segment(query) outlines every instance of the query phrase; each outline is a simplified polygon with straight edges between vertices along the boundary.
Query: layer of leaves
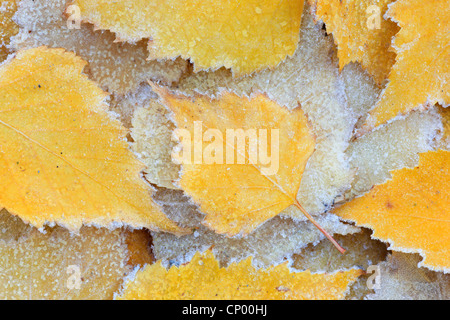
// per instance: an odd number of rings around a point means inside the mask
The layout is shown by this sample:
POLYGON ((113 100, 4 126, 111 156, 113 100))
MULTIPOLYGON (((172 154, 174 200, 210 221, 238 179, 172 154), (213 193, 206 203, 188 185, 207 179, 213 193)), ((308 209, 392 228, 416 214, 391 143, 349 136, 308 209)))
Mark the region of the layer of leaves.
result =
POLYGON ((74 4, 79 6, 83 20, 93 23, 97 28, 110 30, 116 34, 119 40, 135 42, 145 38, 151 38, 148 47, 151 59, 175 58, 180 56, 193 62, 196 70, 215 69, 222 67, 231 68, 237 76, 251 73, 269 67, 275 67, 289 55, 293 55, 297 47, 301 16, 304 0, 283 0, 279 1, 263 0, 231 1, 195 0, 186 5, 185 1, 176 0, 164 1, 132 0, 119 1, 101 0, 75 0, 74 4))
POLYGON ((413 0, 399 0, 390 6, 387 15, 402 27, 394 39, 393 46, 398 56, 389 76, 389 82, 375 106, 371 111, 362 131, 362 133, 387 122, 399 115, 407 113, 414 109, 431 107, 438 103, 447 106, 450 102, 449 90, 450 78, 450 23, 450 8, 447 0, 433 0, 429 1, 413 0))
MULTIPOLYGON (((356 267, 366 270, 370 266, 376 264, 385 260, 387 253, 386 245, 379 241, 371 239, 371 231, 362 228, 361 232, 347 235, 336 235, 335 239, 347 250, 345 254, 341 254, 329 241, 323 240, 317 244, 310 244, 292 257, 292 268, 299 270, 309 270, 312 272, 334 272, 338 270, 344 270, 356 267)), ((360 276, 351 287, 350 292, 346 295, 346 299, 362 299, 368 294, 374 292, 368 288, 367 283, 370 273, 360 276)))
POLYGON ((450 217, 450 192, 448 185, 450 178, 450 151, 438 150, 421 154, 418 166, 412 169, 406 168, 393 171, 391 180, 383 184, 375 186, 372 190, 363 196, 355 199, 334 210, 335 213, 344 219, 355 221, 357 225, 369 227, 374 230, 373 237, 390 243, 392 248, 399 251, 420 253, 424 258, 420 265, 436 271, 448 271, 450 267, 450 235, 449 231, 450 217))
MULTIPOLYGON (((345 82, 351 84, 354 80, 356 90, 351 92, 351 98, 346 106, 346 98, 343 93, 345 86, 340 76, 332 37, 326 36, 320 24, 315 25, 307 4, 302 15, 301 38, 298 49, 292 58, 288 58, 273 70, 267 70, 236 80, 228 70, 221 69, 214 72, 205 72, 193 73, 182 78, 175 88, 178 92, 191 96, 195 93, 205 94, 216 97, 223 90, 230 91, 240 96, 246 96, 262 93, 278 103, 291 109, 297 108, 300 103, 310 122, 317 138, 316 149, 309 161, 304 173, 297 198, 304 208, 312 214, 320 214, 331 208, 334 199, 350 187, 352 176, 345 153, 356 119, 355 114, 350 110, 370 103, 371 107, 376 100, 371 100, 376 94, 373 82, 356 67, 353 72, 358 78, 345 82)), ((281 214, 298 219, 304 219, 303 213, 291 206, 281 214)))
POLYGON ((62 50, 40 47, 17 53, 15 58, 0 67, 0 139, 1 143, 0 158, 3 164, 0 172, 4 183, 0 196, 0 205, 12 213, 40 228, 46 223, 56 222, 73 230, 81 228, 82 223, 94 223, 105 226, 114 222, 127 223, 133 226, 181 233, 182 229, 166 217, 151 198, 151 190, 140 176, 143 166, 128 149, 125 139, 126 129, 108 114, 106 105, 102 102, 107 95, 81 73, 86 63, 75 55, 62 50))
POLYGON ((190 263, 179 268, 174 266, 167 271, 160 262, 148 266, 143 270, 137 273, 135 279, 128 282, 120 299, 260 299, 327 299, 334 300, 343 298, 350 284, 354 282, 358 276, 362 274, 361 270, 354 269, 347 271, 330 274, 312 274, 308 271, 302 272, 291 272, 287 266, 283 264, 266 269, 254 269, 250 258, 238 264, 232 264, 226 268, 220 268, 219 264, 212 253, 209 251, 204 254, 196 254, 190 263))
POLYGON ((121 229, 110 230, 91 227, 83 227, 77 236, 60 227, 46 229, 44 234, 28 226, 4 210, 0 215, 0 224, 6 232, 0 232, 0 298, 12 300, 21 299, 44 299, 48 300, 61 299, 111 299, 122 283, 125 275, 131 271, 132 267, 128 262, 129 258, 126 242, 129 234, 121 229))
MULTIPOLYGON (((180 265, 188 262, 197 251, 203 252, 211 248, 221 266, 227 266, 232 262, 237 262, 252 256, 252 263, 258 267, 267 267, 271 265, 278 264, 311 243, 315 243, 325 238, 323 234, 313 225, 308 221, 297 222, 290 218, 275 217, 267 221, 250 234, 242 238, 231 238, 218 234, 201 224, 204 217, 190 199, 180 191, 164 189, 159 189, 154 197, 156 202, 161 205, 169 218, 181 225, 196 230, 192 234, 180 237, 167 233, 152 232, 153 240, 153 250, 156 259, 162 260, 164 265, 180 265)), ((339 234, 346 235, 355 233, 361 230, 351 225, 340 222, 337 216, 327 213, 316 217, 318 223, 331 234, 339 234)))
POLYGON ((417 165, 419 160, 419 153, 433 150, 442 130, 442 125, 440 117, 436 109, 434 108, 424 112, 413 112, 403 119, 396 120, 352 142, 346 152, 349 157, 351 166, 355 173, 351 189, 346 192, 344 198, 347 200, 363 194, 371 189, 374 185, 384 183, 386 180, 391 178, 391 170, 407 167, 411 168, 417 165))
POLYGON ((89 63, 89 67, 86 71, 92 79, 98 83, 101 87, 111 93, 123 95, 135 91, 141 83, 149 79, 169 85, 178 80, 187 67, 187 62, 181 59, 171 60, 147 60, 148 56, 146 41, 140 41, 134 44, 114 42, 115 38, 114 34, 108 31, 95 30, 91 24, 81 24, 79 30, 66 19, 75 13, 70 11, 66 18, 63 11, 72 0, 21 0, 15 19, 20 28, 18 35, 13 38, 11 45, 16 50, 26 49, 43 45, 55 48, 62 48, 74 52, 89 63))
POLYGON ((347 64, 351 62, 358 61, 369 73, 373 75, 375 80, 380 84, 386 79, 392 66, 395 61, 395 54, 390 47, 392 38, 399 30, 398 26, 393 22, 384 18, 383 16, 392 0, 309 0, 312 5, 318 20, 322 20, 326 25, 327 32, 332 33, 338 48, 339 65, 341 69, 347 64), (379 25, 376 25, 376 19, 379 19, 379 25), (374 12, 370 9, 375 8, 374 12))
MULTIPOLYGON (((200 123, 204 131, 211 129, 218 130, 222 137, 214 136, 214 145, 224 152, 220 155, 216 149, 213 163, 206 163, 206 158, 197 162, 198 151, 194 145, 190 164, 183 163, 180 185, 195 201, 206 215, 204 224, 219 233, 233 236, 238 234, 245 235, 251 232, 265 221, 277 215, 284 209, 296 203, 296 198, 305 166, 315 147, 315 139, 308 126, 307 118, 299 107, 291 112, 261 94, 251 98, 242 98, 230 93, 224 93, 215 100, 204 96, 196 96, 194 100, 188 97, 172 95, 167 89, 153 87, 160 97, 162 104, 171 110, 177 127, 189 131, 194 142, 198 134, 194 131, 196 122, 200 123), (267 150, 271 152, 271 163, 263 164, 258 156, 257 161, 251 160, 255 154, 250 155, 249 142, 245 141, 246 151, 242 151, 234 140, 232 145, 226 136, 229 129, 254 130, 258 136, 261 130, 266 130, 267 150), (272 130, 278 130, 278 141, 272 145, 273 134, 272 130), (231 147, 232 162, 228 161, 231 147), (244 158, 241 164, 239 158, 244 158)), ((212 143, 199 146, 204 155, 212 143)))

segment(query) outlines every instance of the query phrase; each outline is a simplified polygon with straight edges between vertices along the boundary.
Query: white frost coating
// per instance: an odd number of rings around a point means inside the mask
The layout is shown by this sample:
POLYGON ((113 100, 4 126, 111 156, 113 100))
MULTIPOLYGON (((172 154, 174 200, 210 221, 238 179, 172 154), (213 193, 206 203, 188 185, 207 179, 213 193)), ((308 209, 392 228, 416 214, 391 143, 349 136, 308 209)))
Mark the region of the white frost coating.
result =
POLYGON ((137 266, 127 275, 123 278, 123 282, 119 289, 115 292, 113 296, 113 300, 117 300, 124 292, 129 283, 131 283, 135 281, 136 280, 136 276, 138 272, 143 270, 143 267, 144 269, 146 265, 142 266, 137 266))
MULTIPOLYGON (((170 234, 153 232, 153 250, 156 259, 162 259, 166 266, 173 264, 178 265, 189 261, 196 251, 205 251, 212 247, 213 252, 222 265, 228 265, 233 262, 237 262, 253 255, 253 264, 258 267, 263 267, 279 263, 285 258, 290 256, 308 244, 325 238, 310 221, 302 222, 295 222, 288 218, 276 217, 266 222, 245 238, 230 238, 217 234, 203 226, 201 222, 204 217, 190 199, 180 191, 174 191, 160 189, 155 196, 155 201, 162 206, 167 216, 183 227, 197 228, 196 233, 178 238, 170 234)), ((357 232, 361 229, 340 222, 337 217, 330 214, 326 214, 318 217, 318 222, 331 233, 348 234, 357 232)))
POLYGON ((420 265, 420 257, 416 254, 405 254, 395 252, 388 257, 386 261, 379 264, 380 270, 380 281, 381 285, 379 289, 375 289, 375 293, 366 296, 368 300, 450 300, 450 275, 429 271, 425 269, 419 269, 420 265))
POLYGON ((7 222, 9 228, 14 229, 0 235, 0 267, 1 271, 0 282, 0 298, 13 300, 34 299, 46 299, 51 300, 58 299, 111 299, 122 282, 123 277, 131 271, 127 262, 128 258, 128 251, 126 245, 126 233, 121 229, 116 229, 112 231, 102 228, 98 229, 84 226, 78 236, 61 227, 47 228, 45 234, 40 232, 35 228, 30 228, 21 221, 11 224, 11 219, 16 219, 5 211, 0 217, 0 223, 7 222), (72 266, 79 266, 81 284, 80 289, 69 289, 67 285, 69 276, 67 268, 72 266), (14 238, 9 237, 14 233, 14 238), (18 235, 22 230, 22 236, 18 235))
POLYGON ((404 167, 414 167, 418 162, 419 158, 418 153, 429 151, 434 149, 443 129, 441 117, 436 108, 433 108, 425 112, 414 112, 402 119, 397 120, 378 129, 366 135, 351 143, 347 151, 352 168, 356 171, 355 177, 352 183, 352 189, 344 195, 347 200, 363 194, 372 188, 376 184, 381 184, 391 177, 390 171, 396 169, 400 169, 404 167))
POLYGON ((136 90, 139 84, 149 79, 169 84, 178 80, 187 67, 187 62, 180 59, 163 61, 147 61, 148 53, 146 49, 147 41, 142 41, 135 45, 126 43, 122 44, 114 42, 115 38, 113 33, 106 31, 94 31, 92 25, 82 24, 80 29, 69 29, 63 13, 70 0, 22 0, 14 18, 20 29, 19 34, 11 39, 11 47, 16 50, 23 49, 45 45, 51 47, 61 47, 74 52, 85 60, 89 62, 88 70, 92 79, 99 83, 101 87, 113 93, 122 94, 136 90))
POLYGON ((135 94, 131 94, 126 97, 118 99, 113 103, 116 109, 120 109, 122 114, 131 113, 136 109, 131 120, 132 127, 131 134, 133 141, 130 146, 132 150, 146 166, 145 171, 145 178, 149 181, 159 186, 174 189, 178 189, 175 181, 179 179, 181 166, 174 163, 172 160, 171 154, 177 144, 172 138, 175 126, 170 117, 169 111, 156 99, 157 97, 148 84, 143 84, 135 94))

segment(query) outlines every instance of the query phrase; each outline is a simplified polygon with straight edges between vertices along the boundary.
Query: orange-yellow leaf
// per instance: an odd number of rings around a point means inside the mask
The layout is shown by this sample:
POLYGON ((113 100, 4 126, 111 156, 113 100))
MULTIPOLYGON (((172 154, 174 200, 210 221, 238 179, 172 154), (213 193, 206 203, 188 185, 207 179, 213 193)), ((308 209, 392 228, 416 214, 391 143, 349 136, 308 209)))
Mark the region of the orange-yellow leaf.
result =
POLYGON ((366 122, 363 131, 367 131, 390 120, 398 115, 405 114, 414 109, 433 106, 437 103, 448 105, 450 101, 450 23, 450 7, 447 0, 399 0, 390 6, 387 15, 397 22, 401 28, 395 38, 393 45, 397 54, 396 61, 389 76, 389 82, 366 122))
POLYGON ((341 69, 347 64, 353 61, 359 61, 364 68, 373 76, 376 81, 380 84, 386 79, 395 60, 395 54, 390 48, 392 37, 398 32, 398 27, 394 22, 382 18, 392 0, 310 0, 315 7, 317 19, 322 20, 326 25, 327 31, 332 33, 338 48, 339 66, 341 69))
POLYGON ((61 49, 38 48, 18 52, 15 58, 0 67, 0 174, 2 182, 0 193, 0 206, 38 227, 42 227, 47 222, 61 224, 73 230, 79 229, 83 223, 107 226, 113 223, 124 223, 137 227, 143 227, 180 233, 181 229, 164 215, 151 198, 151 190, 140 176, 143 166, 128 149, 125 137, 126 129, 108 114, 107 106, 102 102, 107 94, 81 73, 86 64, 83 60, 61 49))
POLYGON ((327 32, 332 33, 338 48, 339 65, 341 69, 347 64, 353 61, 359 61, 364 68, 371 74, 378 83, 382 83, 386 79, 395 60, 395 53, 390 48, 392 37, 398 32, 398 27, 394 22, 382 18, 388 6, 394 0, 308 0, 315 5, 317 19, 324 21, 326 25, 327 32))
POLYGON ((386 183, 376 186, 368 193, 336 209, 334 213, 347 220, 355 221, 357 225, 370 227, 374 230, 373 237, 390 243, 393 249, 405 252, 419 252, 424 258, 422 265, 437 271, 450 271, 450 191, 449 187, 450 179, 450 151, 439 150, 421 154, 418 166, 412 169, 406 168, 392 172, 393 178, 386 183))
POLYGON ((150 38, 149 49, 151 59, 174 58, 180 56, 193 62, 196 70, 215 69, 224 66, 232 69, 235 75, 239 76, 269 67, 275 67, 289 55, 293 55, 298 44, 300 24, 304 0, 244 0, 219 1, 211 0, 193 0, 187 6, 185 1, 177 0, 156 1, 138 0, 113 1, 109 0, 77 0, 73 3, 79 6, 83 20, 96 24, 98 28, 112 30, 119 39, 134 42, 144 38, 150 38))
POLYGON ((190 134, 192 139, 202 139, 201 133, 196 134, 196 122, 199 129, 206 133, 201 151, 196 153, 192 142, 192 155, 189 159, 190 163, 182 162, 182 175, 179 184, 200 206, 201 210, 206 214, 204 224, 220 233, 230 235, 245 235, 251 232, 265 221, 275 216, 289 206, 294 204, 305 166, 315 147, 315 139, 308 126, 307 119, 300 107, 291 111, 260 94, 250 98, 243 98, 231 93, 225 92, 216 99, 198 95, 193 98, 174 95, 162 88, 154 86, 154 90, 159 94, 162 103, 174 113, 173 117, 178 129, 186 129, 190 134), (251 138, 251 130, 255 135, 252 140, 265 145, 263 137, 267 137, 267 146, 271 153, 269 162, 263 164, 260 152, 266 150, 258 145, 258 152, 249 152, 250 139, 245 143, 246 151, 239 149, 239 140, 227 139, 227 130, 240 130, 245 130, 251 138), (218 160, 207 162, 211 153, 206 151, 212 144, 206 140, 218 142, 223 151, 218 160), (208 129, 218 130, 217 138, 207 138, 208 129), (203 150, 203 159, 196 160, 196 156, 201 156, 203 150), (267 134, 260 134, 263 129, 267 134), (278 138, 275 136, 278 129, 278 138))
POLYGON ((174 266, 167 270, 162 266, 160 261, 138 272, 135 278, 126 284, 124 292, 117 298, 126 300, 139 299, 152 299, 156 300, 169 299, 197 299, 201 300, 214 299, 252 299, 259 300, 268 299, 272 300, 287 299, 322 299, 335 300, 344 298, 346 292, 349 286, 362 274, 361 270, 354 269, 328 274, 312 274, 308 271, 300 272, 291 272, 286 263, 265 269, 258 270, 252 266, 251 258, 245 260, 238 264, 234 263, 226 268, 220 268, 211 251, 208 251, 204 254, 196 253, 191 262, 179 268, 174 266))
POLYGON ((2 62, 7 56, 9 52, 8 48, 6 47, 9 43, 11 37, 15 35, 18 31, 18 27, 12 19, 12 18, 15 13, 17 9, 17 5, 16 0, 0 0, 0 26, 1 24, 0 31, 0 62, 2 62))

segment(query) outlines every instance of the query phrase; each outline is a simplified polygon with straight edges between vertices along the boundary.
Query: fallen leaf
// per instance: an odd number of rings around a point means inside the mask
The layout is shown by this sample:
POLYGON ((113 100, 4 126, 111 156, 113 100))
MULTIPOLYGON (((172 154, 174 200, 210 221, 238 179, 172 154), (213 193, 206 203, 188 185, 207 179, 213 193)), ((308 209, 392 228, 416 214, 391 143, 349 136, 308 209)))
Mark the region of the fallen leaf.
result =
POLYGON ((386 261, 378 264, 379 270, 379 288, 375 288, 375 293, 368 295, 366 299, 370 300, 450 300, 450 275, 432 271, 422 268, 417 267, 421 259, 419 255, 406 254, 397 252, 393 252, 386 261))
POLYGON ((322 20, 326 25, 327 32, 332 33, 338 50, 339 65, 341 69, 350 62, 358 61, 369 73, 373 75, 377 83, 381 84, 388 76, 391 68, 395 61, 395 54, 390 48, 392 38, 399 30, 398 26, 393 22, 383 17, 390 3, 395 0, 308 0, 312 5, 318 20, 322 20))
POLYGON ((449 103, 450 81, 450 23, 450 8, 447 0, 433 0, 429 1, 413 0, 399 0, 390 6, 386 14, 402 27, 394 39, 393 46, 398 56, 389 76, 389 82, 378 101, 372 110, 362 129, 361 134, 389 121, 397 116, 405 114, 415 109, 433 107, 437 102, 444 106, 449 103))
MULTIPOLYGON (((367 229, 361 229, 362 232, 344 235, 335 235, 335 239, 344 247, 348 250, 343 254, 336 251, 335 247, 328 241, 321 241, 318 243, 312 243, 298 253, 292 256, 292 263, 291 267, 297 270, 309 270, 314 273, 321 272, 331 273, 340 270, 346 270, 357 267, 367 271, 369 266, 373 265, 385 260, 387 253, 387 249, 385 244, 379 241, 370 238, 371 232, 367 229)), ((374 292, 367 287, 367 281, 371 274, 370 272, 362 275, 352 284, 348 293, 345 298, 347 300, 354 299, 363 300, 368 294, 374 292)))
MULTIPOLYGON (((307 119, 300 107, 290 112, 261 94, 250 99, 242 98, 230 93, 224 93, 216 100, 205 96, 197 96, 193 99, 188 97, 173 95, 166 89, 154 85, 153 90, 159 94, 161 103, 173 112, 172 116, 178 129, 188 130, 192 140, 199 139, 197 131, 215 130, 222 134, 222 138, 215 136, 214 140, 222 150, 222 155, 216 150, 217 158, 209 159, 210 163, 206 163, 207 157, 196 159, 207 152, 206 142, 197 152, 194 145, 192 156, 187 160, 191 163, 182 163, 182 172, 179 184, 195 201, 206 215, 203 223, 217 232, 231 236, 249 234, 265 221, 275 216, 289 206, 297 203, 296 196, 306 163, 314 150, 315 140, 308 126, 307 119), (263 164, 259 155, 250 152, 250 141, 245 142, 246 150, 239 150, 234 139, 230 142, 225 133, 230 129, 255 130, 255 135, 261 135, 260 130, 266 130, 267 150, 271 150, 271 158, 268 163, 263 164)), ((183 146, 183 152, 187 152, 183 146)))
MULTIPOLYGON (((154 196, 155 201, 162 206, 164 211, 170 219, 182 226, 196 230, 191 234, 179 237, 168 233, 152 232, 153 241, 152 247, 156 260, 162 260, 164 265, 180 265, 190 261, 193 255, 198 251, 202 252, 211 249, 221 266, 227 266, 233 262, 238 262, 252 256, 252 263, 257 267, 266 267, 281 263, 310 243, 315 243, 325 238, 321 232, 308 221, 296 221, 288 217, 284 218, 277 216, 267 221, 247 236, 242 238, 231 238, 217 233, 202 225, 203 215, 189 197, 179 190, 159 189, 154 196)), ((325 213, 314 218, 318 223, 332 235, 341 234, 346 235, 360 232, 360 228, 341 222, 338 217, 329 213, 325 213)))
POLYGON ((75 53, 90 64, 85 70, 92 80, 96 81, 103 89, 115 94, 110 105, 115 112, 114 100, 119 98, 115 95, 121 96, 136 90, 142 82, 146 83, 147 79, 169 85, 178 80, 187 67, 187 62, 180 58, 173 60, 148 60, 147 41, 140 41, 135 44, 114 42, 115 38, 114 34, 108 31, 96 30, 89 24, 81 24, 79 28, 70 25, 70 21, 74 19, 74 12, 69 12, 65 18, 64 13, 66 7, 72 0, 21 0, 15 19, 20 29, 18 35, 12 38, 11 45, 16 51, 41 46, 46 46, 56 48, 62 48, 75 53))
POLYGON ((134 1, 77 0, 73 3, 80 8, 82 20, 93 23, 97 28, 110 30, 115 33, 120 41, 136 42, 144 38, 151 38, 148 47, 151 59, 171 59, 180 56, 193 62, 196 71, 224 67, 232 69, 235 76, 240 76, 269 67, 275 67, 288 56, 293 55, 297 47, 302 12, 304 0, 283 0, 279 1, 263 0, 229 1, 195 0, 186 5, 185 1, 176 0, 164 1, 132 0, 134 1))
POLYGON ((335 300, 342 299, 350 284, 355 281, 362 271, 357 269, 329 274, 312 274, 308 271, 302 272, 291 272, 286 263, 266 269, 258 270, 253 267, 250 258, 238 264, 234 263, 227 268, 220 268, 212 253, 209 251, 204 254, 197 253, 190 263, 179 268, 174 266, 167 271, 160 262, 147 266, 136 274, 135 279, 128 281, 122 294, 117 297, 124 300, 153 299, 157 300, 164 299, 194 299, 198 300, 221 299, 251 299, 264 300, 295 299, 299 300, 310 299, 322 299, 335 300))
MULTIPOLYGON (((128 250, 126 244, 126 240, 129 234, 120 229, 113 230, 91 227, 82 227, 77 236, 60 227, 46 228, 45 234, 20 221, 16 221, 14 225, 4 225, 7 230, 6 234, 0 234, 0 298, 11 300, 34 300, 111 299, 122 283, 125 276, 132 271, 132 266, 128 262, 128 250), (15 239, 11 239, 8 235, 24 229, 28 231, 15 239)), ((0 225, 4 220, 8 222, 16 218, 5 211, 0 218, 0 225)))
POLYGON ((411 168, 417 165, 419 160, 419 153, 426 152, 434 149, 442 127, 441 120, 436 108, 423 112, 414 111, 403 119, 399 119, 392 122, 351 142, 349 147, 346 152, 350 160, 350 164, 355 173, 351 188, 344 194, 344 198, 348 200, 361 195, 370 190, 374 185, 381 184, 391 178, 391 171, 397 169, 407 167, 411 168))
POLYGON ((0 21, 1 25, 0 32, 0 63, 7 57, 10 52, 9 48, 6 46, 10 43, 10 38, 15 35, 18 31, 18 27, 12 19, 17 9, 17 5, 16 0, 0 0, 0 21))
POLYGON ((450 214, 448 208, 450 204, 450 192, 448 186, 450 179, 450 152, 442 150, 421 153, 418 167, 410 169, 406 168, 392 171, 392 180, 376 186, 364 196, 355 199, 334 210, 335 214, 346 220, 354 221, 359 226, 369 227, 374 230, 373 237, 390 243, 392 249, 404 252, 416 252, 421 254, 424 259, 419 265, 437 271, 450 271, 450 234, 449 230, 450 214))
POLYGON ((15 58, 0 67, 0 138, 1 144, 0 157, 3 163, 0 173, 4 186, 0 194, 0 206, 40 228, 47 223, 57 223, 76 231, 84 223, 106 226, 116 223, 125 223, 138 228, 143 227, 180 233, 186 232, 165 216, 151 198, 152 191, 140 176, 143 166, 132 154, 125 139, 126 129, 108 114, 107 106, 102 102, 107 94, 81 74, 86 62, 72 54, 60 49, 50 49, 41 47, 18 52, 15 58))
MULTIPOLYGON (((250 96, 256 94, 264 94, 281 105, 295 110, 301 103, 302 110, 306 113, 316 138, 316 149, 310 158, 304 172, 299 190, 296 198, 308 212, 316 216, 330 210, 335 199, 351 186, 352 173, 345 153, 357 118, 351 110, 367 104, 373 105, 376 100, 372 100, 374 88, 372 81, 365 77, 355 84, 356 89, 352 94, 350 99, 343 94, 345 83, 341 79, 332 37, 326 35, 320 24, 315 24, 307 3, 303 11, 300 34, 301 38, 296 52, 292 58, 288 58, 273 70, 265 70, 240 79, 233 78, 229 70, 220 69, 214 72, 204 72, 194 73, 184 76, 173 88, 177 93, 192 96, 196 93, 217 97, 221 91, 230 91, 240 96, 250 96)), ((280 214, 299 220, 304 218, 303 213, 294 206, 290 206, 280 214)), ((353 72, 360 77, 361 67, 353 72)), ((345 67, 342 73, 346 73, 345 67)))

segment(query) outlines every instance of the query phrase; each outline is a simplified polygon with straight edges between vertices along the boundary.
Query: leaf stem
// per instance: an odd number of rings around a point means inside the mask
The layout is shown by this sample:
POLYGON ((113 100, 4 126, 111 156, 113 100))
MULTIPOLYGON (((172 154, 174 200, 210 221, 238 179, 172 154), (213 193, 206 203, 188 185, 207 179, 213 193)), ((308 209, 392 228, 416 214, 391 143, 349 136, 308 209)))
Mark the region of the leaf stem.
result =
POLYGON ((298 208, 299 208, 302 213, 317 227, 319 231, 321 231, 328 240, 343 254, 344 254, 346 250, 340 246, 334 238, 324 229, 318 224, 315 220, 301 205, 295 197, 295 200, 294 205, 298 208))

